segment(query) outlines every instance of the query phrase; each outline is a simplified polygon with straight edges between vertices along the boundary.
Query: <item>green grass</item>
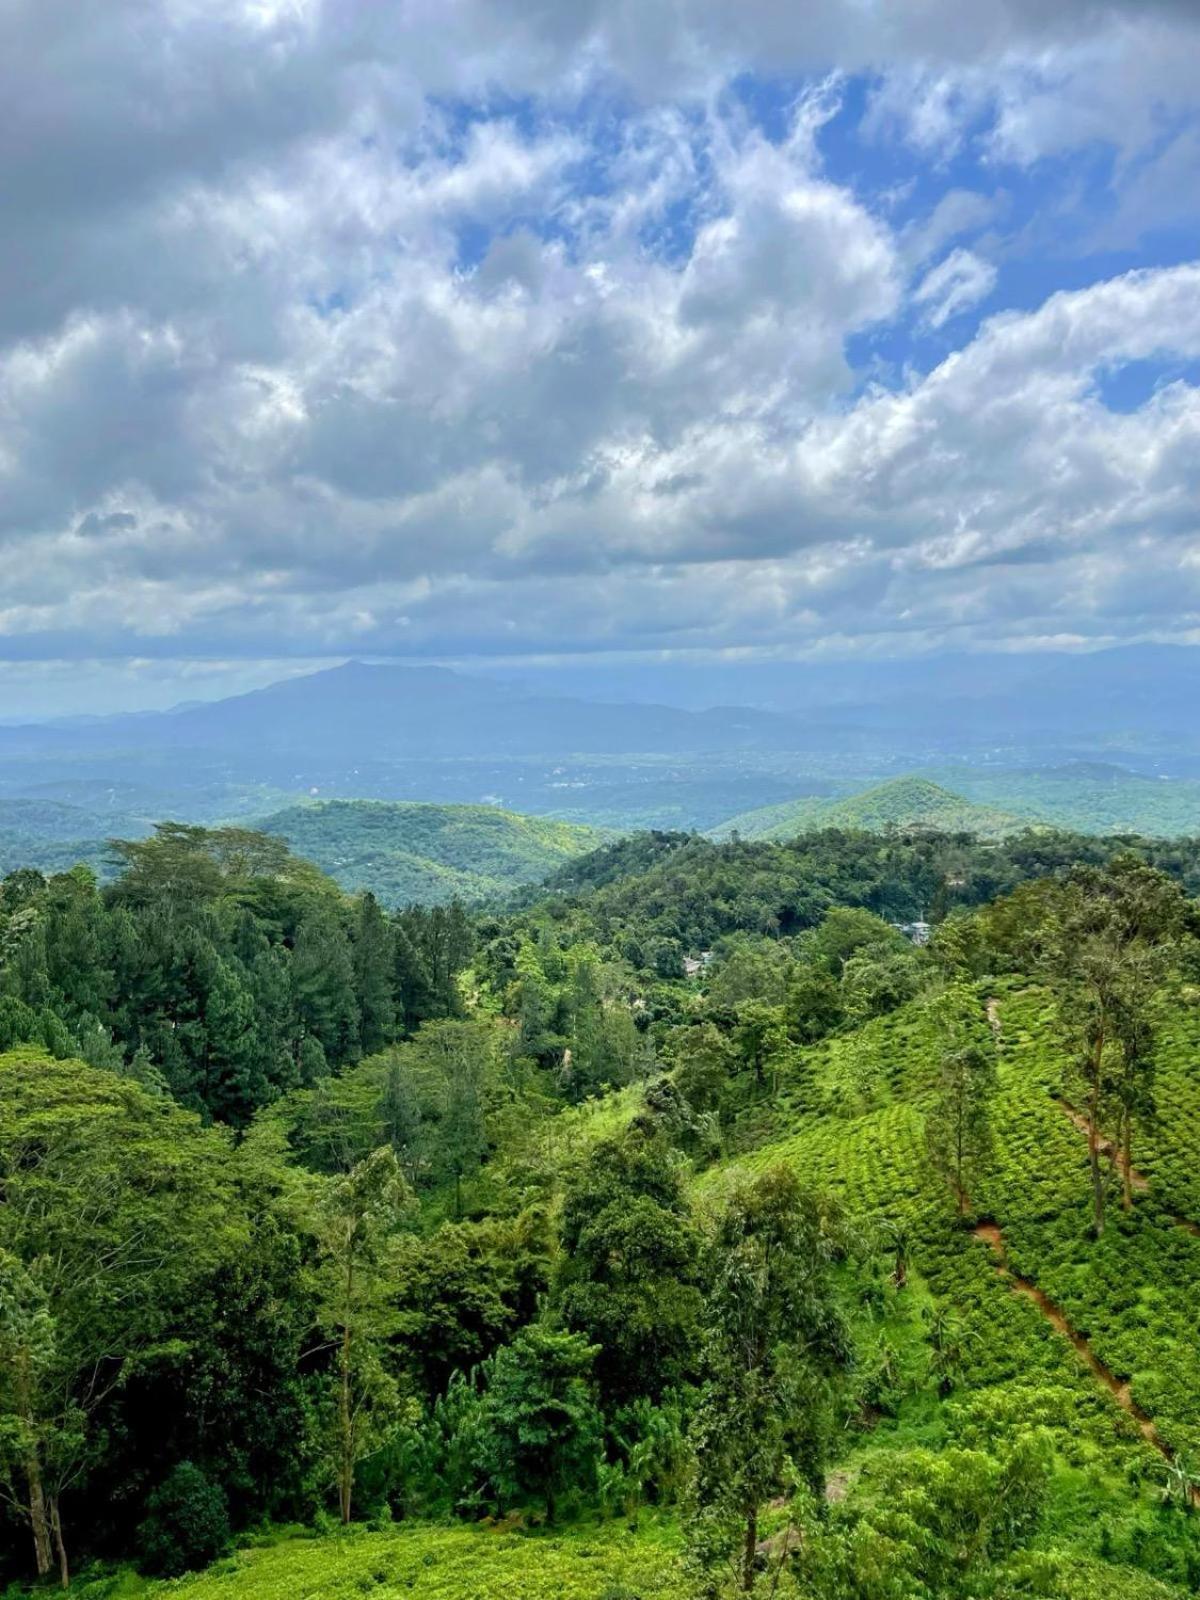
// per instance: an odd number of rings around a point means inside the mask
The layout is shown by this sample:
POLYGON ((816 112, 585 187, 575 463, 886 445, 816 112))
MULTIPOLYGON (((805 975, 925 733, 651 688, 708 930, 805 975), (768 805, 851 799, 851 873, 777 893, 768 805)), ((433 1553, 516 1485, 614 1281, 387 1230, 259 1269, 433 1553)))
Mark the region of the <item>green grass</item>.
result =
POLYGON ((71 1591, 82 1600, 307 1600, 400 1600, 560 1600, 683 1600, 687 1593, 679 1567, 676 1536, 671 1526, 646 1520, 636 1534, 620 1523, 571 1527, 556 1533, 529 1533, 502 1527, 452 1527, 408 1525, 377 1533, 360 1528, 321 1537, 293 1537, 242 1550, 204 1572, 169 1582, 146 1581, 128 1573, 81 1581, 71 1591))

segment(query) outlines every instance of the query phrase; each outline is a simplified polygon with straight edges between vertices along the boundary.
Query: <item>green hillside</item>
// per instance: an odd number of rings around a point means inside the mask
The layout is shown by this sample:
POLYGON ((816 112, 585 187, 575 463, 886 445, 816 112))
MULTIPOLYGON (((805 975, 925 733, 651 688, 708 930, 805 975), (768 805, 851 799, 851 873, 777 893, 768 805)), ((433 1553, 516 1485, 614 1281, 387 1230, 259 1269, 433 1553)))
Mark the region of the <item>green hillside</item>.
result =
POLYGON ((1051 825, 1089 833, 1135 833, 1166 838, 1200 834, 1200 780, 1149 776, 1107 763, 1078 761, 1055 767, 995 772, 963 766, 931 772, 930 777, 955 789, 977 804, 1000 807, 1051 825))
POLYGON ((103 893, 85 880, 10 879, 0 890, 0 1478, 0 1590, 13 1600, 69 1554, 82 1600, 284 1600, 284 1596, 539 1600, 1182 1600, 1200 1585, 1200 1193, 1196 1157, 1200 1088, 1200 841, 1108 843, 1046 832, 992 841, 826 829, 781 844, 667 835, 615 842, 510 909, 408 908, 393 915, 346 895, 269 839, 169 825, 125 851, 126 871, 103 893), (897 926, 928 905, 933 937, 917 946, 897 926))
POLYGON ((808 797, 743 813, 710 832, 713 838, 727 838, 735 832, 745 839, 784 839, 819 828, 838 828, 882 831, 888 828, 967 832, 983 838, 997 838, 1019 831, 1028 824, 1022 817, 990 805, 977 803, 922 777, 908 776, 888 781, 842 799, 830 800, 808 797))
POLYGON ((262 830, 284 838, 295 853, 313 861, 348 891, 371 890, 384 905, 443 904, 456 899, 476 903, 522 884, 537 882, 565 863, 603 843, 604 834, 585 826, 523 815, 488 806, 337 800, 297 806, 275 813, 258 824, 262 830))

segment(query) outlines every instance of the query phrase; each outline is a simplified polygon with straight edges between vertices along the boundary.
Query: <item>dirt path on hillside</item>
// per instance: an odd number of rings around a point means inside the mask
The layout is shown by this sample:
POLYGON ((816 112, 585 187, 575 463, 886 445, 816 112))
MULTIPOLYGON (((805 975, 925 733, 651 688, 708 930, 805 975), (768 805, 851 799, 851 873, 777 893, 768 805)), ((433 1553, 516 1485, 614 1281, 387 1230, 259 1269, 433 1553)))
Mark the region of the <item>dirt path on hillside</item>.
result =
POLYGON ((995 1039, 999 1042, 1001 1031, 1001 1023, 999 1009, 999 1000, 995 997, 990 997, 986 1002, 986 1016, 995 1039))
MULTIPOLYGON (((982 1222, 973 1231, 973 1237, 988 1246, 996 1258, 996 1270, 1010 1285, 1013 1291, 1032 1301, 1058 1333, 1067 1339, 1093 1375, 1105 1386, 1116 1401, 1136 1422, 1144 1439, 1170 1463, 1174 1453, 1162 1439, 1152 1419, 1133 1399, 1129 1382, 1120 1380, 1095 1354, 1085 1336, 1073 1329, 1063 1313, 1037 1284, 1013 1271, 1008 1264, 1003 1233, 995 1222, 982 1222)), ((1193 1504, 1200 1504, 1200 1491, 1192 1489, 1190 1493, 1193 1504)))
MULTIPOLYGON (((1089 1118, 1060 1096, 1055 1102, 1070 1121, 1086 1138, 1090 1135, 1091 1128, 1089 1118)), ((1124 1168, 1123 1154, 1117 1150, 1112 1141, 1101 1134, 1097 1148, 1119 1171, 1124 1168)), ((1189 1218, 1179 1214, 1170 1214, 1170 1222, 1195 1237, 1200 1238, 1200 1224, 1189 1218)), ((1129 1167, 1130 1184, 1133 1191, 1141 1193, 1150 1193, 1151 1185, 1149 1179, 1135 1168, 1129 1167)))
MULTIPOLYGON (((1055 1102, 1071 1122, 1085 1137, 1090 1137, 1091 1125, 1088 1117, 1064 1098, 1058 1097, 1055 1102)), ((1101 1133, 1097 1140, 1097 1148, 1118 1170, 1124 1171, 1124 1156, 1114 1143, 1101 1133)), ((1128 1173, 1131 1188, 1136 1192, 1145 1193, 1150 1191, 1150 1183, 1147 1177, 1130 1165, 1128 1173)))
MULTIPOLYGON (((1091 1133, 1091 1125, 1087 1116, 1063 1097, 1057 1096, 1055 1103, 1076 1129, 1087 1139, 1091 1133)), ((1101 1133, 1098 1142, 1098 1150, 1119 1171, 1124 1172, 1124 1155, 1111 1140, 1101 1133)), ((1129 1169, 1130 1188, 1133 1192, 1145 1194, 1150 1192, 1151 1184, 1147 1176, 1131 1165, 1129 1169)), ((998 998, 992 997, 986 1003, 987 1018, 998 1043, 1001 1029, 998 998)), ((1179 1214, 1172 1214, 1170 1218, 1172 1224, 1200 1239, 1200 1223, 1179 1214)))

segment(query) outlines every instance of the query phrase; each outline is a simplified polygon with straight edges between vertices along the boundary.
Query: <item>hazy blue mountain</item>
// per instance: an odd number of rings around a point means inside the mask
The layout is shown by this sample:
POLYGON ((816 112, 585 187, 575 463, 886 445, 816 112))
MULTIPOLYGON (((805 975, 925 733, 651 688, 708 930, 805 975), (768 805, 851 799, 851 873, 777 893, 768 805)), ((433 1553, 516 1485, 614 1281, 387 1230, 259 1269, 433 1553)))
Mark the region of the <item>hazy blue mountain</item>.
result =
POLYGON ((364 759, 471 755, 699 751, 800 747, 805 742, 800 728, 788 717, 741 707, 688 712, 674 707, 583 702, 438 668, 351 663, 227 699, 156 714, 94 720, 74 727, 58 724, 0 729, 0 747, 15 751, 114 748, 306 755, 314 751, 364 759))
MULTIPOLYGON (((1015 772, 1073 770, 1096 826, 1121 826, 1145 813, 1193 827, 1189 793, 1114 797, 1084 772, 1097 764, 1127 769, 1133 777, 1200 779, 1200 648, 1140 646, 1086 655, 958 655, 889 662, 638 664, 617 669, 568 664, 547 671, 458 672, 436 667, 352 663, 223 700, 154 713, 0 728, 0 797, 59 801, 99 813, 208 822, 260 816, 311 796, 494 805, 603 827, 711 828, 737 813, 803 798, 829 798, 917 770, 982 804, 1069 820, 1066 779, 1041 778, 1010 797, 992 778, 1012 787, 1015 772)), ((130 830, 115 820, 90 838, 130 830)))
MULTIPOLYGON (((660 661, 625 665, 565 664, 552 669, 560 691, 584 698, 650 700, 681 707, 733 704, 751 706, 825 723, 976 744, 1102 733, 1107 737, 1181 731, 1193 748, 1200 742, 1200 721, 1193 710, 1200 696, 1200 647, 1138 645, 1080 654, 1052 653, 941 654, 894 660, 731 662, 660 661)), ((527 669, 493 669, 495 675, 532 687, 539 680, 527 669)))

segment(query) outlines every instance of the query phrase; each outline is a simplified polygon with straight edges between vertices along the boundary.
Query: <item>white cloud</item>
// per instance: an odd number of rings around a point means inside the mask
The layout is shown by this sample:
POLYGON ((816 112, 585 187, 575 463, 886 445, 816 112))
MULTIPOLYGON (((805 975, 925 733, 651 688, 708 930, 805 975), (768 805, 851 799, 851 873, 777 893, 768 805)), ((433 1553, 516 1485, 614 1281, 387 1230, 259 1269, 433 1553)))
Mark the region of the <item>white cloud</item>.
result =
POLYGON ((1197 390, 1177 382, 1127 414, 1108 410, 1097 391, 1108 367, 1198 354, 1195 268, 1123 277, 989 322, 934 371, 863 389, 864 346, 917 316, 949 342, 997 285, 992 239, 1006 196, 951 186, 922 214, 889 212, 819 155, 850 70, 884 68, 872 120, 880 138, 901 131, 938 161, 965 142, 1022 166, 1097 138, 1120 145, 1127 168, 1168 174, 1147 213, 1162 216, 1195 151, 1186 129, 1161 130, 1197 98, 1180 64, 1196 35, 1188 8, 1122 9, 1003 0, 890 4, 599 0, 553 9, 512 0, 409 7, 403 29, 387 8, 363 8, 353 29, 333 0, 111 0, 103 15, 20 0, 0 24, 0 193, 21 245, 0 263, 0 652, 257 654, 818 642, 820 638, 1018 628, 1054 637, 1196 606, 1197 390), (814 72, 771 140, 729 89, 739 71, 814 72))
POLYGON ((957 248, 928 272, 914 292, 914 299, 924 310, 924 319, 931 328, 941 328, 948 320, 974 308, 992 292, 997 279, 997 271, 993 264, 964 248, 957 248))

